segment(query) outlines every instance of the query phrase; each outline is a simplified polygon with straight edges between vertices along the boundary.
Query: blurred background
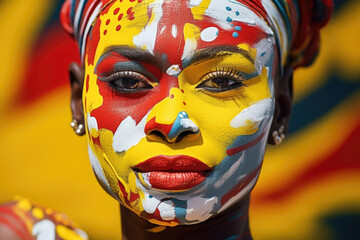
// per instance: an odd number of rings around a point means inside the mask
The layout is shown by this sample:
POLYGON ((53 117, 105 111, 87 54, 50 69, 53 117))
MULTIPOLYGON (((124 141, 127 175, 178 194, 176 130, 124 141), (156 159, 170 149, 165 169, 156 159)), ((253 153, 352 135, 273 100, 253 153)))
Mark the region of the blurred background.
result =
MULTIPOLYGON (((297 70, 295 77, 295 99, 290 131, 285 142, 277 147, 269 147, 259 181, 252 195, 250 218, 252 231, 255 239, 263 240, 307 240, 359 239, 360 233, 360 29, 360 0, 335 0, 335 13, 329 25, 322 33, 322 42, 320 56, 311 68, 297 70)), ((16 195, 23 196, 38 204, 44 205, 65 213, 85 230, 93 240, 121 239, 118 204, 102 190, 93 175, 87 155, 86 139, 76 136, 70 126, 71 121, 67 67, 71 61, 79 61, 77 46, 61 28, 58 17, 62 1, 35 0, 0 0, 0 202, 10 201, 16 195)))

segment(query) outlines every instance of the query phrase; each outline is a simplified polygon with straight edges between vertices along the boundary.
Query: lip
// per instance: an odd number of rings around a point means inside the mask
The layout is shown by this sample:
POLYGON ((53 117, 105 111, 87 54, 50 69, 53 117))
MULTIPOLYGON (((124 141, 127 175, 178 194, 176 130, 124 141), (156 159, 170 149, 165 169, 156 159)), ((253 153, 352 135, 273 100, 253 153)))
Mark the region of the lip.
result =
POLYGON ((185 190, 190 189, 196 186, 206 179, 208 172, 213 169, 196 158, 184 155, 169 156, 159 155, 160 156, 153 157, 133 167, 134 170, 140 172, 145 183, 151 187, 162 190, 185 190))

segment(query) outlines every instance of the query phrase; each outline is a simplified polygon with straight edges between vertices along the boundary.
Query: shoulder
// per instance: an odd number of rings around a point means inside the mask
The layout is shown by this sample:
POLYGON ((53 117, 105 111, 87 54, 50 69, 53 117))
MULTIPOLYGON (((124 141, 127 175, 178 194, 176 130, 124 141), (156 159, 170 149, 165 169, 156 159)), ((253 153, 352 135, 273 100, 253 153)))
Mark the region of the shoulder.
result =
POLYGON ((0 205, 0 239, 19 240, 27 240, 44 239, 51 240, 60 239, 87 240, 88 238, 85 232, 79 229, 76 224, 69 219, 66 215, 57 212, 49 208, 42 207, 34 204, 23 198, 17 198, 16 200, 2 205, 0 205))

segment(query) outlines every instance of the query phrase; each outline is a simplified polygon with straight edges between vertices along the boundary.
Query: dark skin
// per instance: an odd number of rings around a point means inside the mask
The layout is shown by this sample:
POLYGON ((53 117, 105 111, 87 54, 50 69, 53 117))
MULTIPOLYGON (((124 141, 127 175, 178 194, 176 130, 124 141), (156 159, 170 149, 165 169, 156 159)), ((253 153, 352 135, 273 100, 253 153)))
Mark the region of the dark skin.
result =
MULTIPOLYGON (((222 239, 226 239, 232 236, 241 236, 236 239, 248 240, 252 238, 250 233, 248 213, 250 193, 234 206, 204 222, 193 225, 170 227, 165 228, 162 232, 154 233, 147 230, 159 227, 143 219, 135 214, 130 210, 120 204, 122 228, 122 236, 123 240, 139 240, 144 239, 149 240, 153 239, 155 240, 170 239, 174 240, 181 239, 212 239, 217 240, 222 239)), ((293 69, 290 67, 285 67, 281 78, 276 78, 274 86, 276 98, 274 116, 268 140, 268 144, 275 145, 275 142, 271 134, 273 131, 278 130, 282 124, 285 128, 284 134, 286 134, 291 112, 291 106, 293 91, 293 69)), ((84 69, 76 63, 71 63, 69 68, 71 88, 71 108, 73 119, 77 119, 78 123, 84 124, 84 119, 82 99, 82 92, 84 80, 84 69)), ((80 135, 85 135, 85 129, 83 129, 80 135)))

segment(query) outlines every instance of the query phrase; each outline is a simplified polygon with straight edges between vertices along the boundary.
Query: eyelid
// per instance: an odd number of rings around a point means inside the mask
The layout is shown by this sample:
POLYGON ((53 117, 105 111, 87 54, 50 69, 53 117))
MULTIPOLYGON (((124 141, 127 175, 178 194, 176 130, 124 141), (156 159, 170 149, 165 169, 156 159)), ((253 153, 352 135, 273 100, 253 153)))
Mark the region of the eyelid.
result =
POLYGON ((247 74, 241 71, 235 70, 237 69, 227 68, 219 68, 221 69, 217 69, 214 71, 210 71, 210 72, 205 74, 200 80, 200 84, 201 84, 206 81, 217 77, 225 77, 232 78, 232 80, 239 81, 247 80, 247 74))
POLYGON ((159 84, 155 84, 157 83, 150 80, 144 75, 138 72, 130 70, 121 70, 123 71, 119 71, 115 72, 108 76, 104 77, 98 77, 99 79, 100 80, 104 82, 110 82, 115 81, 124 77, 132 77, 140 81, 141 81, 145 82, 153 87, 154 87, 159 84))

